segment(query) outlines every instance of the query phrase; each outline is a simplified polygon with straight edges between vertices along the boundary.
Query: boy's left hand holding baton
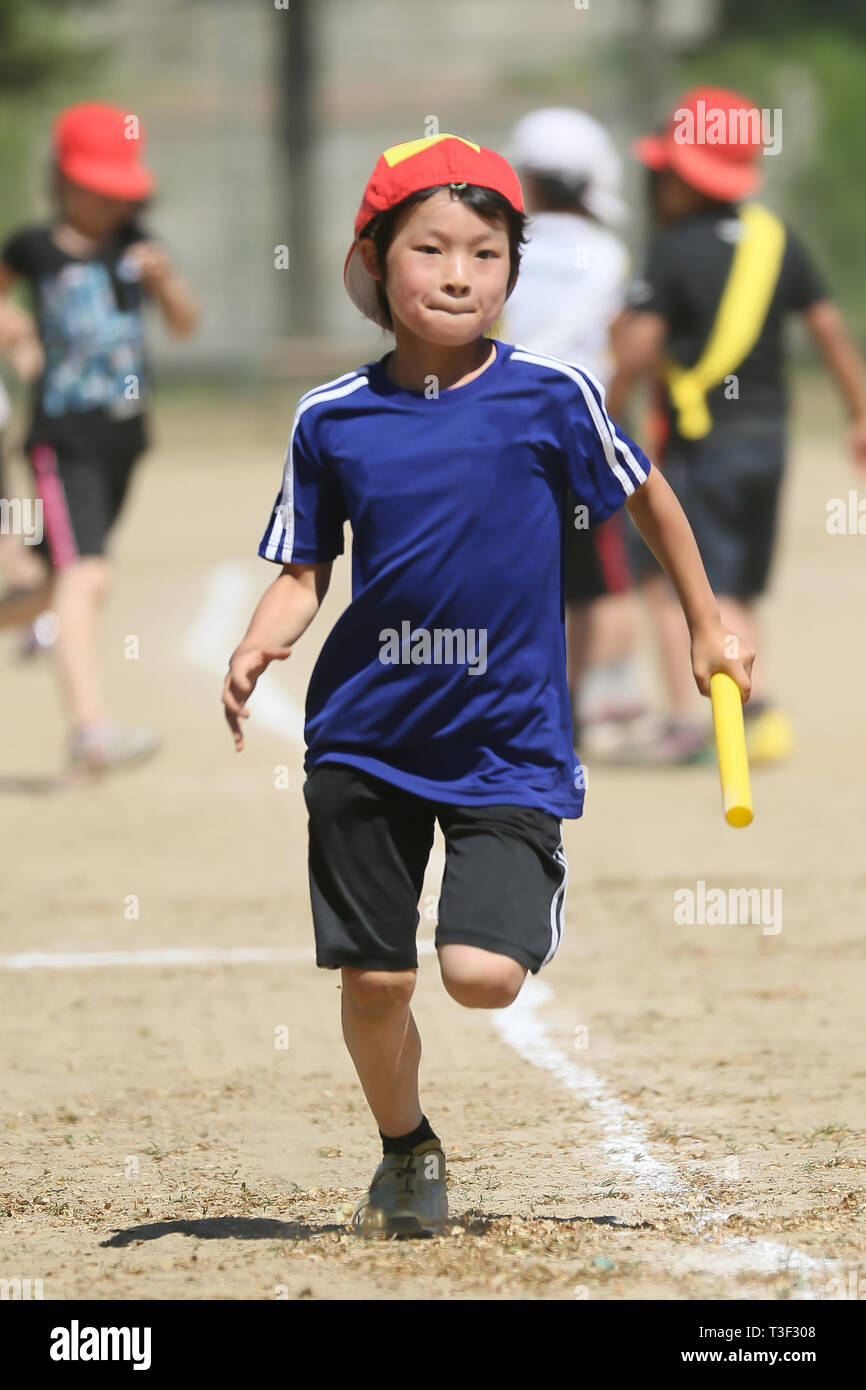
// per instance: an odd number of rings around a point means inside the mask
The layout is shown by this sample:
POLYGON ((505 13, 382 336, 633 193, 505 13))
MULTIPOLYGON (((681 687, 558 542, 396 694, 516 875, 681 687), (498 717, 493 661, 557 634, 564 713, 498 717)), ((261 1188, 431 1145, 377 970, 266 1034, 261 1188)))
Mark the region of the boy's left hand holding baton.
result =
POLYGON ((751 687, 751 670, 756 655, 725 629, 717 602, 708 582, 694 535, 674 492, 660 471, 654 468, 645 481, 626 502, 626 506, 643 539, 669 577, 677 593, 690 632, 692 668, 698 688, 703 695, 710 696, 710 677, 717 672, 729 674, 738 686, 744 704, 748 701, 751 687))

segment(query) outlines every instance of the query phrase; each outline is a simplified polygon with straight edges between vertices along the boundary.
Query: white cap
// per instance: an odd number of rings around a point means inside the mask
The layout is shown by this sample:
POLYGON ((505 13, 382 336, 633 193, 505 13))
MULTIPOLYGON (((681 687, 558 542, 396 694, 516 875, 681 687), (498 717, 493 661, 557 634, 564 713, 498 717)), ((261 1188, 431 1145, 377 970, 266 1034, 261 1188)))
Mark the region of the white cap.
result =
POLYGON ((529 113, 516 124, 506 156, 517 170, 552 176, 582 187, 580 198, 586 209, 604 223, 622 223, 628 216, 628 209, 620 196, 622 165, 610 136, 601 124, 584 112, 569 108, 544 108, 529 113))

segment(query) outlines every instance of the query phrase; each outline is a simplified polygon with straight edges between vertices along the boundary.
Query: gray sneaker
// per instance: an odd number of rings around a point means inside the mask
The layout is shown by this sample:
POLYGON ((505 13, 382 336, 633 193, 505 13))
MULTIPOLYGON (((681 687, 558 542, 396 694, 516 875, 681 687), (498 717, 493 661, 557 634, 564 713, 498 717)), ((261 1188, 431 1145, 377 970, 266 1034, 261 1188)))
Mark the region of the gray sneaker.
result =
POLYGON ((69 770, 73 778, 92 776, 137 763, 154 754, 159 745, 159 737, 153 729, 144 726, 127 728, 111 723, 84 726, 73 733, 70 747, 69 770))
POLYGON ((448 1208, 444 1154, 437 1139, 432 1139, 418 1145, 411 1154, 387 1154, 375 1172, 369 1190, 356 1206, 352 1218, 352 1227, 357 1234, 365 1237, 378 1236, 422 1237, 443 1233, 448 1216, 448 1208))

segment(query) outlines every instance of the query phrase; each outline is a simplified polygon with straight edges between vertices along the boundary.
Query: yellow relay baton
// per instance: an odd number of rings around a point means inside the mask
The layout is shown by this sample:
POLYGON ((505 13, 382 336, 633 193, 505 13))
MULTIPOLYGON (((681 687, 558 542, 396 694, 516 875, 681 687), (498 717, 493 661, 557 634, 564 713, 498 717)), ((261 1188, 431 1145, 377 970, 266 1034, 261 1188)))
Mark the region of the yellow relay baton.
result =
POLYGON ((710 689, 716 745, 719 765, 724 816, 728 824, 738 829, 747 826, 754 820, 749 770, 746 748, 742 700, 738 686, 729 674, 718 672, 711 676, 710 689))

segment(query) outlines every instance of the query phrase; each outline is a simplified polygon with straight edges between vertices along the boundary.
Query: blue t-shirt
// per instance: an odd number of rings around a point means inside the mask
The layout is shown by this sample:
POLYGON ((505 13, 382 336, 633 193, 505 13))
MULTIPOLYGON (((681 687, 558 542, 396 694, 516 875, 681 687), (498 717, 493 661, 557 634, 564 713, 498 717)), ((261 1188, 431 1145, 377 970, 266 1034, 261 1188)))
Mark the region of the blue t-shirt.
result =
POLYGON ((330 561, 344 551, 344 521, 352 526, 352 599, 326 639, 311 678, 306 701, 306 772, 326 761, 352 765, 421 797, 454 805, 517 804, 572 819, 582 815, 585 781, 574 750, 566 665, 563 545, 566 525, 598 523, 619 509, 649 473, 649 460, 606 415, 603 389, 590 373, 561 361, 495 339, 495 361, 467 385, 435 392, 405 390, 390 381, 383 368, 389 354, 307 392, 299 401, 279 493, 258 553, 277 563, 330 561), (583 510, 567 515, 566 482, 583 510))

